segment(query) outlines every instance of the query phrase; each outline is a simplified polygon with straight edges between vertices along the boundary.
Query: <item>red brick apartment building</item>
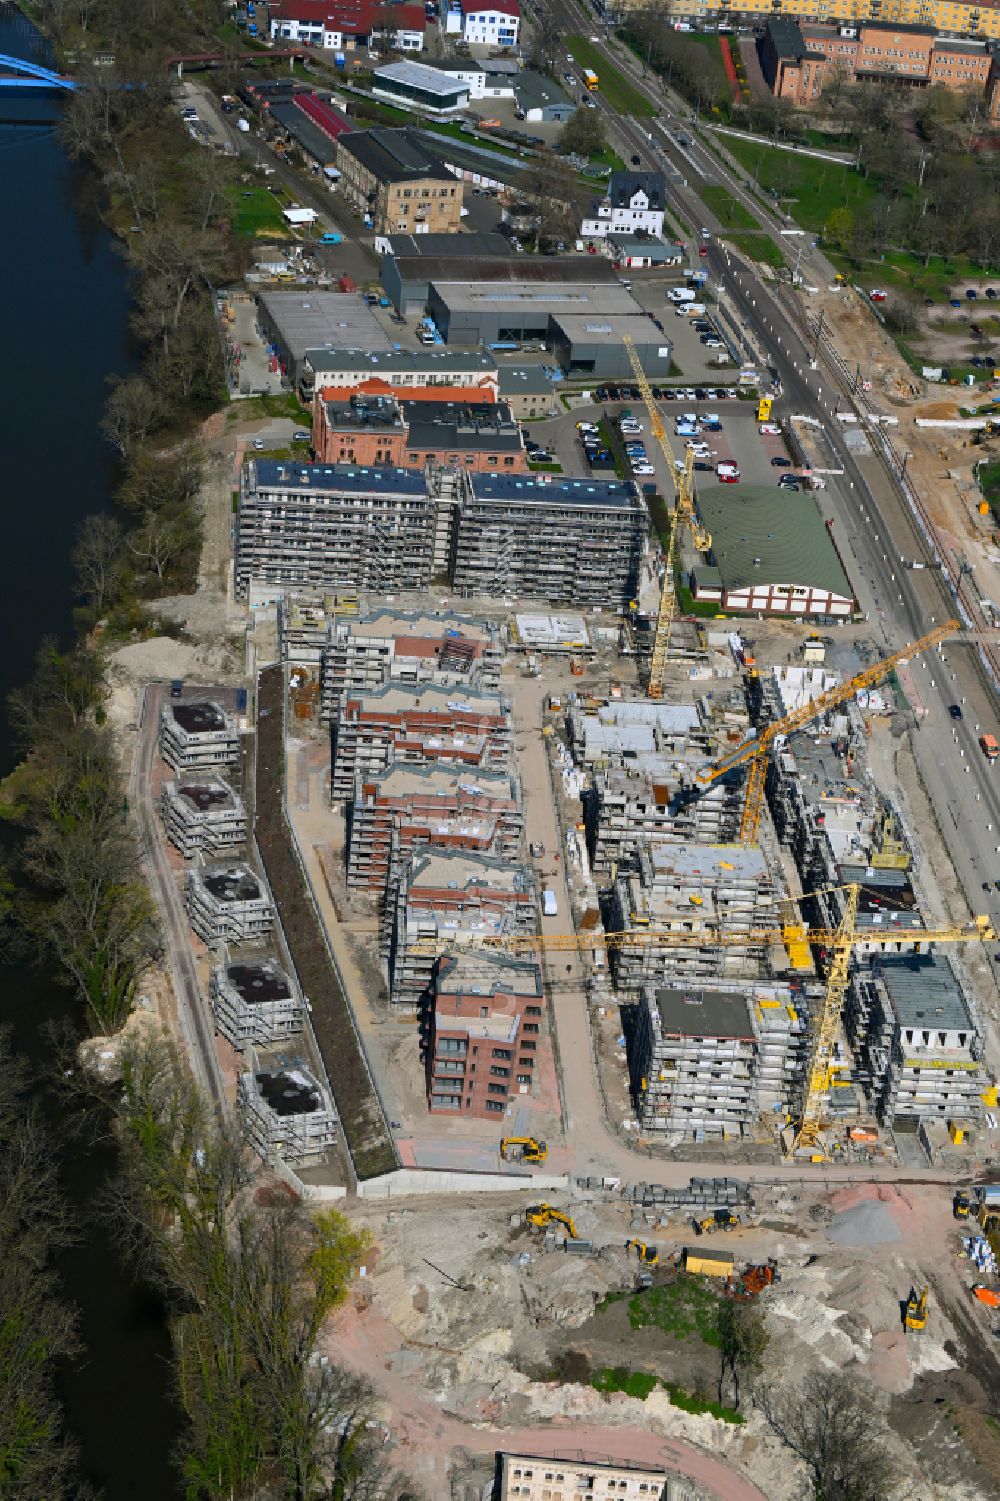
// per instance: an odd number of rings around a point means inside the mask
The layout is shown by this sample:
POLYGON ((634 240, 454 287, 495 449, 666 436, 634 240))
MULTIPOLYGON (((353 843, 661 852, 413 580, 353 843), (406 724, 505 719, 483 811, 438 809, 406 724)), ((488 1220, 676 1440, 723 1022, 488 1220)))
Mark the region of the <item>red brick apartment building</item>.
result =
POLYGON ((543 1007, 542 979, 537 962, 498 955, 463 955, 445 956, 438 964, 434 975, 432 1000, 421 1022, 429 1111, 486 1120, 502 1116, 510 1099, 531 1089, 543 1007))
POLYGON ((827 80, 837 71, 849 81, 893 79, 921 86, 942 85, 950 88, 986 90, 995 72, 993 52, 987 42, 941 37, 932 28, 915 25, 882 23, 833 26, 799 22, 789 17, 769 21, 758 47, 762 71, 774 95, 801 106, 818 99, 827 80))
POLYGON ((359 772, 347 819, 347 885, 382 895, 397 882, 401 867, 418 846, 475 852, 513 860, 519 852, 524 822, 520 780, 510 773, 477 769, 474 774, 442 765, 417 766, 394 762, 383 772, 365 778, 359 772))
POLYGON ((313 444, 319 462, 418 467, 431 463, 485 473, 502 471, 528 473, 528 462, 520 430, 506 403, 470 401, 466 392, 456 398, 412 401, 407 392, 404 398, 353 392, 344 400, 334 400, 326 393, 314 403, 313 444))
POLYGON ((353 798, 356 774, 364 776, 383 770, 391 761, 427 763, 440 762, 476 769, 507 770, 511 751, 511 722, 508 702, 497 694, 438 684, 410 684, 392 680, 383 687, 363 694, 344 694, 332 725, 331 796, 335 802, 353 798))

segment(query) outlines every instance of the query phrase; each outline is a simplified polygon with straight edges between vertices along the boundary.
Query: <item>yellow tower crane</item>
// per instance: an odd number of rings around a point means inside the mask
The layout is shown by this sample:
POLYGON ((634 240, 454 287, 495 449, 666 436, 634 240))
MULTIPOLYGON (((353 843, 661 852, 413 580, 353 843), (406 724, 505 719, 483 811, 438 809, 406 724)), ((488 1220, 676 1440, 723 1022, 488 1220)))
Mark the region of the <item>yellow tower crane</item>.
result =
POLYGON ((674 570, 679 528, 684 524, 691 530, 694 546, 698 551, 709 552, 713 539, 702 526, 696 514, 693 463, 693 454, 689 449, 682 468, 678 469, 678 461, 670 446, 660 412, 631 336, 624 335, 623 339, 649 418, 651 435, 655 437, 664 458, 674 491, 674 504, 665 551, 664 572, 657 615, 646 696, 653 699, 662 699, 664 679, 676 606, 674 570))
MULTIPOLYGON (((827 952, 826 988, 821 1012, 813 1031, 803 1104, 798 1119, 793 1149, 816 1147, 823 1124, 823 1102, 833 1084, 834 1052, 848 986, 852 950, 859 945, 924 951, 934 945, 970 942, 995 942, 997 935, 990 918, 979 914, 968 925, 939 928, 856 928, 861 885, 855 883, 806 894, 811 897, 839 889, 845 891, 844 911, 836 929, 807 929, 793 924, 734 932, 708 926, 683 930, 602 932, 588 931, 570 935, 512 934, 495 936, 469 935, 469 947, 487 947, 514 954, 607 950, 634 947, 666 949, 763 945, 804 941, 827 952)), ((441 944, 424 939, 415 946, 414 952, 441 952, 441 944)))
POLYGON ((892 669, 936 645, 959 627, 959 621, 952 619, 924 635, 916 641, 864 670, 845 682, 825 692, 781 718, 766 725, 760 734, 746 740, 732 752, 698 775, 697 780, 703 785, 708 785, 735 768, 749 763, 740 837, 745 846, 756 842, 763 801, 764 786, 770 750, 777 739, 803 728, 829 710, 846 701, 858 692, 884 679, 892 669))

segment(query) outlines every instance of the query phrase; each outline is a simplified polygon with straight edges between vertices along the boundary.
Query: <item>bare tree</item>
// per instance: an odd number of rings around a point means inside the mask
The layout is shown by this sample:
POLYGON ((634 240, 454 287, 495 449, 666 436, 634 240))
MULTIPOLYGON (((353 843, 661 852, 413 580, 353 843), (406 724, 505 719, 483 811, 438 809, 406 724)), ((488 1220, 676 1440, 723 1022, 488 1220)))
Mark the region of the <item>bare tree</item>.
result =
POLYGON ((763 1368, 764 1356, 769 1344, 769 1336, 757 1304, 748 1301, 738 1302, 724 1297, 717 1306, 717 1332, 719 1337, 720 1367, 718 1390, 720 1404, 723 1400, 727 1374, 731 1381, 734 1407, 738 1409, 740 1405, 740 1376, 756 1376, 763 1368))
POLYGON ((134 375, 114 381, 101 424, 102 433, 126 460, 135 448, 144 443, 166 416, 165 406, 160 393, 142 375, 134 375))
POLYGON ((780 1388, 761 1386, 754 1393, 757 1406, 777 1436, 808 1467, 815 1501, 890 1501, 899 1493, 896 1467, 888 1449, 884 1397, 855 1372, 822 1371, 780 1388))
POLYGON ((105 513, 85 517, 80 526, 72 555, 79 590, 98 617, 103 613, 106 604, 115 594, 121 582, 123 567, 123 536, 121 527, 115 518, 105 513))

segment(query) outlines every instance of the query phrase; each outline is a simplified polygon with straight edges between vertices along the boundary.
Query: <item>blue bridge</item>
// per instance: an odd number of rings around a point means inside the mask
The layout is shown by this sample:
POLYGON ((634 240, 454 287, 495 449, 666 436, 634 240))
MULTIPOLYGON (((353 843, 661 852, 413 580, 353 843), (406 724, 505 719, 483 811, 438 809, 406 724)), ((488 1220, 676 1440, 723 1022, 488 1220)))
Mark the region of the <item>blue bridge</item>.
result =
POLYGON ((51 89, 74 90, 77 86, 75 80, 62 76, 43 66, 15 57, 0 53, 0 89, 51 89))

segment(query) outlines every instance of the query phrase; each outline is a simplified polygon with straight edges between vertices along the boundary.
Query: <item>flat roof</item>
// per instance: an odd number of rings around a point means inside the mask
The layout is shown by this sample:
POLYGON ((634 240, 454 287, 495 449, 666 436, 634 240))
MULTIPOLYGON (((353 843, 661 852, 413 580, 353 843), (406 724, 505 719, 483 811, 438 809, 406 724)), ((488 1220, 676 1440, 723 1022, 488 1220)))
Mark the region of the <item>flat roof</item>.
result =
POLYGON ((217 733, 226 729, 227 717, 221 705, 215 700, 170 702, 169 708, 175 722, 189 734, 217 733))
POLYGON ((258 1090, 263 1100, 276 1115, 283 1117, 316 1113, 323 1108, 322 1093, 317 1083, 300 1068, 276 1072, 256 1073, 255 1078, 258 1090))
POLYGON ((658 987, 653 994, 663 1032, 698 1037, 718 1037, 751 1040, 755 1036, 750 1018, 750 1007, 746 996, 738 992, 696 988, 682 989, 658 987))
POLYGON ((301 110, 295 100, 290 101, 271 104, 269 110, 270 115, 297 141, 308 154, 327 167, 336 164, 337 144, 301 110))
POLYGON ((260 294, 260 302, 296 360, 301 359, 309 350, 340 348, 355 350, 391 351, 392 343, 371 311, 356 294, 321 291, 267 291, 260 294))
POLYGON ((393 374, 442 374, 450 371, 473 372, 496 372, 497 366, 492 356, 475 350, 463 351, 421 351, 390 350, 385 352, 346 348, 330 350, 315 348, 308 351, 306 357, 310 366, 318 374, 330 371, 353 371, 364 370, 376 375, 384 373, 387 378, 393 374))
POLYGON ((503 407, 486 405, 482 409, 484 416, 479 418, 468 410, 457 409, 449 411, 447 407, 433 411, 433 403, 407 403, 408 445, 414 449, 448 448, 458 451, 486 451, 521 453, 522 445, 519 428, 503 407))
POLYGON ((427 64, 408 59, 378 67, 374 71, 373 77, 376 82, 386 80, 400 83, 446 98, 457 98, 468 95, 469 85, 455 82, 442 70, 427 64))
POLYGON ((219 903, 249 902, 259 900, 263 894, 259 879, 250 867, 243 862, 229 865, 205 865, 199 872, 203 885, 219 903))
POLYGON ((460 255, 466 259, 486 257, 513 259, 514 252, 508 239, 496 232, 482 231, 464 233, 398 234, 389 236, 387 254, 397 259, 414 257, 425 260, 435 260, 460 255))
POLYGON ((901 1027, 923 1029, 968 1030, 972 1028, 972 1020, 964 997, 949 961, 944 956, 932 955, 904 954, 900 955, 880 955, 873 960, 872 967, 882 978, 897 1020, 901 1027))
POLYGON ((438 970, 437 989, 439 994, 466 993, 492 995, 498 992, 539 997, 543 995, 542 978, 538 963, 532 959, 520 959, 512 956, 487 952, 482 954, 462 953, 448 956, 442 960, 438 970))
POLYGON ((372 638, 389 640, 401 637, 416 637, 430 641, 448 638, 459 638, 485 643, 492 640, 495 630, 488 623, 448 611, 437 613, 419 610, 403 611, 387 607, 377 609, 359 617, 337 620, 337 638, 351 640, 372 638))
POLYGON ((445 851, 423 848, 412 858, 406 887, 410 893, 425 888, 444 888, 458 892, 478 887, 509 894, 527 894, 533 890, 533 878, 528 866, 490 856, 461 851, 445 851))
POLYGON ((551 79, 535 71, 527 70, 517 74, 514 85, 518 103, 522 109, 544 108, 554 105, 575 107, 572 101, 561 87, 551 79))
POLYGON ((251 1005, 271 1003, 291 999, 295 994, 288 975, 273 957, 252 962, 233 962, 226 967, 225 974, 228 984, 237 991, 244 1002, 251 1005))
POLYGON ((424 765, 392 761, 384 770, 372 773, 363 773, 361 780, 364 787, 374 787, 377 796, 392 797, 416 794, 429 798, 450 796, 458 794, 471 798, 483 796, 517 801, 517 779, 510 773, 484 768, 464 768, 459 770, 442 763, 424 765))
POLYGON ((415 468, 379 468, 347 464, 323 465, 280 460, 250 459, 247 468, 255 476, 257 490, 280 490, 342 493, 346 494, 369 493, 405 494, 427 496, 427 483, 423 470, 415 468))
POLYGON ((697 508, 713 540, 712 554, 726 591, 757 585, 799 585, 826 590, 853 600, 853 591, 821 515, 818 502, 810 492, 795 494, 772 486, 743 484, 738 487, 712 485, 698 489, 697 508))
POLYGON ((527 395, 542 395, 550 393, 552 389, 552 383, 541 365, 508 366, 504 365, 499 368, 499 395, 505 399, 527 395))
POLYGON ((210 778, 206 777, 195 780, 188 778, 174 783, 178 797, 184 798, 193 808, 202 813, 226 807, 236 807, 237 799, 233 789, 220 778, 210 778))
POLYGON ((507 183, 516 182, 525 172, 531 164, 531 159, 527 157, 519 158, 505 155, 473 141, 462 141, 455 138, 427 131, 416 130, 416 134, 421 136, 429 147, 436 148, 441 158, 446 164, 463 171, 469 171, 499 182, 507 183))
POLYGON ((419 708, 427 712, 469 712, 498 716, 507 712, 507 704, 500 694, 458 685, 433 682, 413 683, 392 679, 380 687, 357 691, 345 689, 342 702, 359 704, 362 709, 380 707, 404 710, 419 708))
MULTIPOLYGON (((451 311, 503 312, 536 307, 551 314, 559 322, 564 321, 564 315, 585 315, 598 323, 613 315, 632 315, 635 322, 639 321, 639 308, 631 293, 615 280, 615 286, 583 275, 570 279, 549 280, 544 274, 525 276, 520 261, 499 263, 497 277, 488 279, 482 276, 480 267, 474 267, 463 281, 447 281, 436 273, 430 279, 432 290, 451 311)), ((652 330, 651 322, 642 315, 641 320, 652 330)))
POLYGON ((665 351, 665 358, 670 356, 672 342, 668 334, 657 331, 646 316, 637 312, 609 313, 595 312, 584 315, 564 312, 560 307, 552 311, 552 322, 572 345, 603 344, 620 345, 627 334, 639 349, 655 346, 665 351))
POLYGON ((632 482, 615 480, 598 480, 555 475, 537 476, 524 476, 489 473, 466 476, 475 500, 513 500, 523 504, 535 504, 548 507, 570 505, 596 508, 630 510, 640 508, 641 504, 636 488, 632 482))
POLYGON ((728 881, 753 881, 763 886, 771 886, 771 877, 763 850, 750 846, 726 845, 717 846, 653 844, 648 851, 655 877, 675 877, 679 882, 696 881, 718 881, 722 887, 728 881))

